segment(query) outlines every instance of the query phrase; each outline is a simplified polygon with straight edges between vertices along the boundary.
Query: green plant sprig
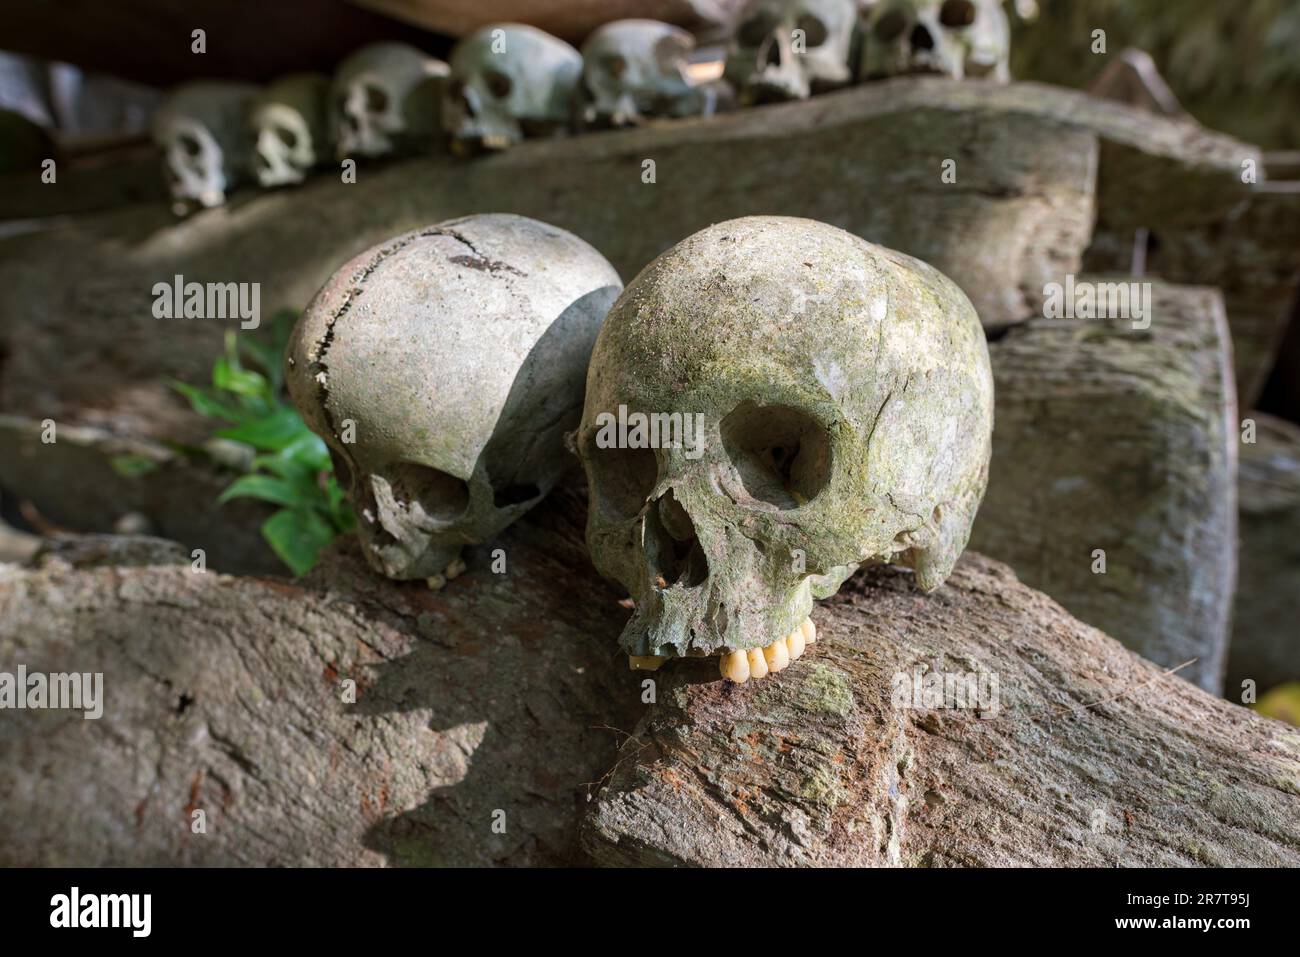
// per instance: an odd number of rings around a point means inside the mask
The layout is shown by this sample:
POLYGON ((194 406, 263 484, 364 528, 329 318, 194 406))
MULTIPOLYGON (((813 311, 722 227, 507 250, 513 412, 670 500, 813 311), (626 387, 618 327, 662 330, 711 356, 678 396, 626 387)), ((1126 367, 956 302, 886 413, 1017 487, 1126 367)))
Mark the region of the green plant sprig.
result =
POLYGON ((253 498, 281 506, 261 527, 262 535, 275 553, 297 577, 313 568, 322 549, 339 536, 355 528, 355 517, 335 477, 326 444, 309 430, 296 410, 284 397, 281 356, 295 317, 290 311, 273 319, 269 343, 227 332, 224 351, 213 365, 211 386, 203 387, 177 381, 171 384, 200 415, 229 423, 213 433, 218 438, 244 443, 256 450, 249 473, 238 478, 219 495, 218 505, 237 498, 253 498))

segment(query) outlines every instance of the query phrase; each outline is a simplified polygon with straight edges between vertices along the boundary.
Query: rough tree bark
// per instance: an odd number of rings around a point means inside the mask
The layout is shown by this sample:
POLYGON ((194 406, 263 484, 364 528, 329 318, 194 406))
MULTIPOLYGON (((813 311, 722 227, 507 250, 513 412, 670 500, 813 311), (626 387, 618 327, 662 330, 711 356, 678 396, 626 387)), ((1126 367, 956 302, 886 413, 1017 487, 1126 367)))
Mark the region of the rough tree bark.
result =
POLYGON ((471 553, 474 570, 440 592, 378 579, 352 553, 341 553, 303 582, 194 573, 185 550, 156 540, 72 539, 45 558, 42 570, 0 569, 0 658, 5 670, 103 672, 106 699, 101 720, 86 720, 72 711, 0 711, 0 864, 79 865, 420 865, 555 864, 573 860, 576 816, 588 789, 612 763, 620 729, 631 728, 638 705, 637 689, 613 642, 625 615, 613 595, 594 582, 573 542, 581 530, 552 512, 553 532, 519 526, 506 547, 507 573, 492 575, 484 552, 471 553), (208 833, 191 833, 192 814, 202 808, 208 833), (343 703, 348 678, 356 682, 356 704, 343 703), (505 811, 505 834, 492 830, 496 810, 505 811))
MULTIPOLYGON (((1236 481, 1238 432, 1228 333, 1218 290, 1153 283, 1148 329, 1134 328, 1133 320, 1034 320, 1014 328, 989 346, 995 381, 996 415, 989 487, 972 533, 972 547, 1011 565, 1027 584, 1045 591, 1074 614, 1166 668, 1196 658, 1182 676, 1213 692, 1222 687, 1236 574, 1236 481), (1104 551, 1104 574, 1099 572, 1097 549, 1104 551)), ((1130 277, 1089 277, 1080 282, 1128 282, 1130 277)))
POLYGON ((987 560, 970 554, 950 583, 931 596, 918 594, 902 570, 868 570, 814 612, 822 639, 781 676, 739 687, 721 683, 712 662, 678 662, 653 675, 628 671, 615 643, 627 612, 591 569, 581 545, 581 501, 567 491, 544 503, 496 543, 470 552, 470 570, 440 592, 378 580, 344 549, 303 583, 192 573, 183 552, 158 543, 73 539, 35 568, 0 571, 0 660, 36 671, 103 671, 106 709, 97 722, 68 711, 0 712, 0 864, 534 864, 581 860, 576 823, 590 806, 583 847, 598 863, 1300 863, 1300 734, 1159 672, 987 560), (921 664, 999 675, 999 714, 892 709, 891 675, 921 664), (490 572, 490 546, 506 550, 506 574, 490 572), (357 703, 342 703, 340 681, 357 681, 357 703), (206 812, 207 834, 191 833, 192 813, 206 812), (505 812, 506 833, 492 831, 497 810, 505 812), (658 704, 642 706, 649 679, 658 704))
POLYGON ((686 668, 663 671, 657 704, 640 722, 583 824, 583 846, 599 864, 996 866, 1031 865, 1079 866, 1300 864, 1300 732, 1202 692, 1179 677, 1166 674, 1015 580, 1005 566, 968 552, 950 581, 932 596, 919 595, 905 572, 878 569, 861 574, 814 612, 819 643, 777 680, 727 686, 686 668), (926 667, 938 671, 997 675, 1000 701, 998 712, 895 707, 896 677, 926 667))

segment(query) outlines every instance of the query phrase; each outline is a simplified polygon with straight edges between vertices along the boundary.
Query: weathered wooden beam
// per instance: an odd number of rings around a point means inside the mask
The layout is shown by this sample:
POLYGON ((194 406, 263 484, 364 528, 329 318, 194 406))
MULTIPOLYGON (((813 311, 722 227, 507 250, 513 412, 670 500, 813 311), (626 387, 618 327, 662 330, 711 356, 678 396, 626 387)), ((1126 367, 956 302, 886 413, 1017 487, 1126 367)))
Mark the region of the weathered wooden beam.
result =
POLYGON ((224 78, 266 82, 280 75, 307 70, 331 72, 337 63, 362 44, 378 40, 400 40, 422 46, 439 56, 451 45, 446 38, 340 0, 278 0, 272 4, 254 0, 189 0, 181 5, 165 0, 116 0, 111 5, 91 0, 61 0, 57 4, 36 0, 9 0, 0 7, 0 35, 5 49, 75 65, 90 70, 163 88, 189 79, 224 78), (192 30, 206 31, 206 53, 193 52, 192 30))
POLYGON ((1250 679, 1259 693, 1284 682, 1300 680, 1300 554, 1300 426, 1259 412, 1249 414, 1255 425, 1254 441, 1241 444, 1239 477, 1240 525, 1240 570, 1233 614, 1233 634, 1228 660, 1227 694, 1237 698, 1243 691, 1242 682, 1250 679))
POLYGON ((532 24, 577 45, 595 28, 605 23, 624 18, 647 18, 680 25, 690 29, 714 32, 740 7, 740 0, 350 0, 356 5, 432 31, 457 37, 465 35, 480 27, 495 23, 514 22, 532 24))
MULTIPOLYGON (((1221 298, 1216 290, 1152 283, 1149 329, 1127 319, 1035 320, 1013 328, 990 346, 997 403, 989 487, 972 535, 972 547, 1011 565, 1026 583, 1046 592, 1075 614, 1156 663, 1168 667, 1196 658, 1182 676, 1213 692, 1221 689, 1236 569, 1236 491, 1237 421, 1228 336, 1221 298)), ((1128 282, 1130 277, 1090 277, 1079 283, 1128 282)))

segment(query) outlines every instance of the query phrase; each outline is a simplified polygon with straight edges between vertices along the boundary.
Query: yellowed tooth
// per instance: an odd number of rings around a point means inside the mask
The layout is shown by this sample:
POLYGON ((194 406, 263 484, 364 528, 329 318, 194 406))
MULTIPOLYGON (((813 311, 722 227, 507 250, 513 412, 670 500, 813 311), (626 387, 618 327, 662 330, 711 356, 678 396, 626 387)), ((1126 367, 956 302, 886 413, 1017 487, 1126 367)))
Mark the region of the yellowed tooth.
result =
POLYGON ((805 649, 805 642, 802 634, 800 630, 796 629, 786 636, 785 640, 791 661, 795 660, 801 656, 805 649))
POLYGON ((810 618, 806 618, 799 628, 804 638, 806 645, 815 643, 817 640, 817 633, 815 625, 810 618))
POLYGON ((734 651, 722 655, 720 661, 720 672, 723 677, 729 679, 738 684, 747 681, 750 676, 750 668, 748 658, 744 651, 734 651))
POLYGON ((668 658, 664 656, 629 656, 629 665, 632 670, 654 671, 659 669, 668 658))
POLYGON ((778 672, 788 666, 790 660, 787 646, 783 640, 779 640, 763 648, 763 654, 765 658, 770 672, 778 672))
POLYGON ((443 571, 443 576, 449 581, 457 577, 465 572, 467 567, 462 558, 458 557, 450 562, 443 571))
POLYGON ((762 649, 755 649, 750 649, 746 652, 750 671, 750 676, 756 679, 760 679, 766 676, 770 672, 762 649))

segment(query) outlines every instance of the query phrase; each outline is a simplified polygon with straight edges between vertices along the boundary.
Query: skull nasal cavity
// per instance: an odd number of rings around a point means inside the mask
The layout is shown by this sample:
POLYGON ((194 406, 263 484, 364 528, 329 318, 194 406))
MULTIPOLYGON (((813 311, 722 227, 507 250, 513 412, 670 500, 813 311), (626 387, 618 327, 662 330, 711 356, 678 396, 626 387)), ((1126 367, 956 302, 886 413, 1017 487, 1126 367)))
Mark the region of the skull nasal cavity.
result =
POLYGON ((774 34, 767 42, 760 58, 760 68, 764 67, 773 66, 780 67, 782 64, 782 57, 781 44, 774 34))
POLYGON ((646 515, 645 540, 647 556, 659 588, 677 585, 694 588, 704 583, 708 577, 708 564, 691 518, 685 509, 675 498, 670 489, 646 515))
POLYGON ((469 490, 466 482, 450 474, 437 469, 412 463, 400 463, 388 470, 387 477, 394 502, 405 507, 409 511, 420 510, 431 520, 450 523, 461 517, 469 506, 469 490))
POLYGON ((747 494, 754 499, 785 509, 797 508, 815 498, 829 482, 831 463, 830 437, 822 425, 805 412, 787 406, 773 405, 767 406, 746 400, 723 419, 720 429, 724 448, 747 494))
POLYGON ((913 50, 932 50, 934 47, 933 39, 930 33, 924 25, 917 24, 914 28, 910 36, 910 44, 913 50))

